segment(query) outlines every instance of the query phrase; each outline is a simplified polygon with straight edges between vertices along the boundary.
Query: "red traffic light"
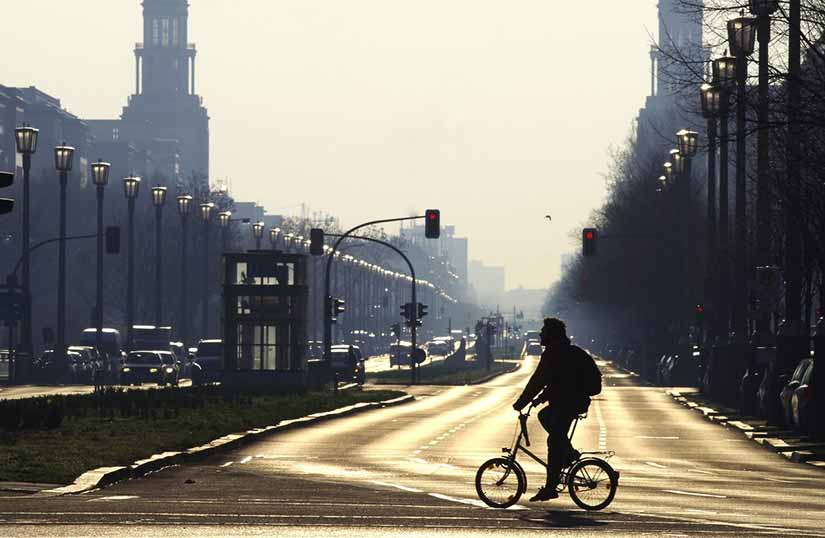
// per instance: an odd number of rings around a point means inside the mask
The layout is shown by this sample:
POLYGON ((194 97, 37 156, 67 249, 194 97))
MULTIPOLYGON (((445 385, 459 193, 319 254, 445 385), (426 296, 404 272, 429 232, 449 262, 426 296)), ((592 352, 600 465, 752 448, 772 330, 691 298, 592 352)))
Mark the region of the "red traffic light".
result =
POLYGON ((425 213, 425 238, 440 238, 440 210, 436 209, 427 209, 425 213))
POLYGON ((705 309, 703 305, 702 306, 701 304, 696 306, 696 312, 699 313, 704 313, 705 309))
POLYGON ((597 230, 594 228, 584 228, 582 231, 582 254, 585 256, 592 256, 596 254, 597 230))

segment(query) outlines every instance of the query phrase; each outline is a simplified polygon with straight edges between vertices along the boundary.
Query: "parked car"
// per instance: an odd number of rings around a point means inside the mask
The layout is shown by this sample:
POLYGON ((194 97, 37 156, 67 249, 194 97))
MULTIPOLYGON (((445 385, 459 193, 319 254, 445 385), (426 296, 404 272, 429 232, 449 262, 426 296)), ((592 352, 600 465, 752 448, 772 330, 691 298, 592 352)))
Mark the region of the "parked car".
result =
POLYGON ((427 347, 427 352, 429 355, 446 356, 452 353, 451 344, 449 337, 445 340, 440 337, 428 342, 427 347))
POLYGON ((46 383, 73 383, 77 382, 77 376, 82 374, 82 357, 78 353, 67 351, 66 360, 59 360, 54 350, 45 350, 40 357, 36 359, 33 365, 36 379, 41 382, 46 383), (79 368, 78 363, 81 363, 79 368))
POLYGON ((812 410, 812 401, 813 392, 810 385, 813 378, 814 363, 812 362, 803 376, 791 399, 791 404, 793 416, 793 422, 796 428, 802 431, 807 431, 810 425, 812 410))
POLYGON ((172 352, 166 351, 157 351, 161 358, 163 378, 162 384, 167 384, 177 386, 180 378, 180 363, 172 352))
POLYGON ((192 371, 191 375, 193 384, 199 384, 217 381, 221 379, 224 366, 223 361, 223 344, 221 339, 208 339, 199 341, 192 366, 192 371))
MULTIPOLYGON (((117 375, 121 370, 126 354, 121 343, 120 333, 116 329, 110 328, 103 328, 101 334, 101 346, 97 351, 106 355, 101 357, 106 365, 106 361, 108 357, 108 365, 109 371, 117 375)), ((96 346, 96 328, 88 328, 83 331, 80 340, 80 345, 94 347, 96 346)))
POLYGON ((69 346, 67 351, 77 352, 81 356, 83 364, 79 370, 83 373, 78 379, 77 377, 77 382, 88 383, 93 383, 95 372, 101 370, 103 366, 98 354, 95 348, 90 346, 69 346))
POLYGON ((357 346, 337 345, 331 348, 330 366, 338 381, 348 381, 362 384, 366 381, 365 368, 365 362, 360 356, 360 351, 357 346))
POLYGON ((805 374, 813 362, 814 359, 809 358, 801 360, 791 377, 781 376, 780 383, 786 382, 780 393, 780 401, 782 406, 783 416, 785 423, 790 426, 794 425, 792 398, 796 390, 801 384, 805 374))
POLYGON ((182 342, 171 342, 170 345, 171 350, 174 355, 179 367, 178 375, 179 379, 187 379, 191 377, 191 363, 194 358, 190 356, 182 342))
POLYGON ((124 364, 122 365, 120 375, 121 383, 130 385, 151 382, 159 384, 163 384, 164 380, 164 375, 162 359, 159 353, 155 351, 133 351, 128 353, 124 364))
POLYGON ((390 366, 411 366, 411 358, 412 346, 410 342, 400 342, 394 343, 389 346, 390 362, 390 366))

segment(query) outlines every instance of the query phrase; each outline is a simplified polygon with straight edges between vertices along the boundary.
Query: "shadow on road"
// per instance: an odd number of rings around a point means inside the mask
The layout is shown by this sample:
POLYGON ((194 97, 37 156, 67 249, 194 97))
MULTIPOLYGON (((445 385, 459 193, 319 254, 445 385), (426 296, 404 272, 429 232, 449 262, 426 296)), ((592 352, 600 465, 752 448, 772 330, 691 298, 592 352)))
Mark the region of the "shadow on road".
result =
POLYGON ((570 528, 601 527, 607 525, 607 523, 598 519, 600 517, 598 514, 581 511, 559 510, 535 512, 524 514, 520 519, 551 528, 570 528))

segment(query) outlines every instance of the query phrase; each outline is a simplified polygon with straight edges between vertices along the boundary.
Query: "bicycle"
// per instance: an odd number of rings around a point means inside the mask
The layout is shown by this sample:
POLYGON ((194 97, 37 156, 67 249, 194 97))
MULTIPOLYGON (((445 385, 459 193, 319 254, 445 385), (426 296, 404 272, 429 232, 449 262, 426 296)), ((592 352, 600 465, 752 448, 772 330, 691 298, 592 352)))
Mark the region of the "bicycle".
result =
MULTIPOLYGON (((477 493, 483 502, 492 508, 507 508, 515 504, 526 491, 527 487, 526 473, 516 459, 518 452, 521 451, 546 468, 548 464, 522 445, 522 439, 528 448, 530 444, 526 423, 531 411, 536 403, 531 403, 526 412, 519 412, 519 430, 512 447, 501 448, 505 456, 490 459, 482 464, 476 473, 475 484, 477 493)), ((574 503, 584 510, 595 511, 604 509, 614 500, 620 474, 606 461, 616 454, 611 451, 579 452, 579 456, 562 470, 557 491, 560 493, 567 489, 574 503), (596 456, 605 456, 603 459, 596 456)), ((573 424, 568 437, 572 440, 578 421, 587 417, 586 413, 578 415, 573 424)))

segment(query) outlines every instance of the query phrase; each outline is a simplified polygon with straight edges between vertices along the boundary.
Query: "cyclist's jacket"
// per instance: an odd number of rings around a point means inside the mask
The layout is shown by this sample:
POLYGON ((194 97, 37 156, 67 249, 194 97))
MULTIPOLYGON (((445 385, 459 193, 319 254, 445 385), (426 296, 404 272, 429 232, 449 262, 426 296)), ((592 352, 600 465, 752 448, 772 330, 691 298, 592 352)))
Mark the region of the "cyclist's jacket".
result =
POLYGON ((588 370, 594 367, 598 373, 598 368, 590 355, 582 349, 570 344, 569 340, 548 346, 542 354, 539 364, 516 403, 517 408, 521 409, 543 391, 541 399, 547 401, 549 405, 553 406, 559 409, 567 409, 574 413, 585 413, 590 405, 590 397, 585 386, 588 370))

